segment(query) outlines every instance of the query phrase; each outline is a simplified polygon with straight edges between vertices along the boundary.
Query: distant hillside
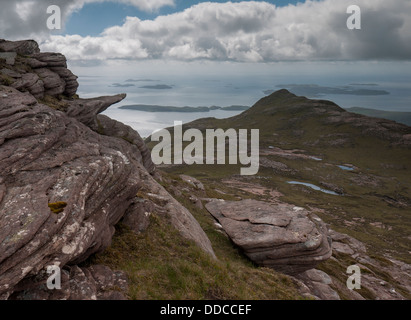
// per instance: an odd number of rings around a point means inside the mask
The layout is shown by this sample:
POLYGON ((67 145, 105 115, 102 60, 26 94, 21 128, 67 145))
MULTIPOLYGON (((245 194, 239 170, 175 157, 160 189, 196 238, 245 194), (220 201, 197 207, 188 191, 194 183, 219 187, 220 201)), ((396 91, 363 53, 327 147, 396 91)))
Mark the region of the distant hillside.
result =
POLYGON ((232 111, 241 111, 249 109, 251 107, 247 106, 235 105, 223 107, 216 106, 206 107, 193 107, 187 106, 181 107, 171 106, 149 105, 140 104, 136 105, 126 105, 119 108, 121 109, 150 112, 181 112, 185 113, 198 112, 207 112, 215 110, 232 111))
POLYGON ((184 126, 199 128, 256 128, 260 129, 260 143, 264 145, 275 144, 280 144, 299 147, 303 144, 314 151, 323 152, 325 148, 357 147, 362 146, 367 149, 369 142, 363 144, 364 136, 373 139, 381 139, 388 143, 410 147, 411 143, 408 137, 411 132, 411 127, 390 120, 374 118, 346 111, 333 102, 324 100, 315 100, 292 94, 287 90, 283 89, 261 99, 252 107, 236 116, 225 119, 206 118, 193 121, 184 126))
POLYGON ((411 112, 401 112, 389 111, 370 109, 366 108, 354 107, 352 108, 348 108, 346 109, 347 111, 372 117, 388 119, 391 120, 411 126, 411 112))

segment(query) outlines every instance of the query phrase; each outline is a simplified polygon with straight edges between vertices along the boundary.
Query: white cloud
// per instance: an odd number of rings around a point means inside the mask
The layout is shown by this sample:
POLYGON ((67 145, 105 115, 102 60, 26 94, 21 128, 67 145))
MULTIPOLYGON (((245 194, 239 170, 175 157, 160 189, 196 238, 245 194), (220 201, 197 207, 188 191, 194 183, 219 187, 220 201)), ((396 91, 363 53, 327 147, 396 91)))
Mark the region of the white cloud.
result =
MULTIPOLYGON (((99 37, 59 36, 52 36, 42 42, 42 50, 63 52, 71 60, 148 59, 193 60, 197 59, 260 62, 284 60, 358 60, 387 59, 402 60, 411 58, 411 0, 386 1, 382 0, 357 0, 356 4, 360 6, 362 11, 362 30, 348 30, 346 26, 347 15, 346 10, 353 0, 332 0, 312 1, 308 0, 295 6, 279 7, 266 2, 245 1, 238 3, 217 3, 205 2, 191 7, 183 11, 165 16, 160 16, 153 20, 142 20, 136 17, 128 17, 123 25, 108 28, 99 37)), ((123 2, 127 2, 146 10, 153 10, 164 5, 171 5, 173 0, 116 0, 123 2)), ((68 12, 80 7, 86 2, 104 0, 72 0, 66 2, 68 12)))
POLYGON ((67 20, 74 11, 79 10, 87 3, 109 2, 118 2, 134 6, 143 11, 153 12, 165 6, 175 6, 174 0, 1 0, 0 11, 0 38, 14 39, 29 38, 34 38, 38 41, 49 37, 50 33, 46 26, 46 22, 48 17, 47 10, 48 6, 53 5, 57 5, 61 8, 63 23, 67 20))

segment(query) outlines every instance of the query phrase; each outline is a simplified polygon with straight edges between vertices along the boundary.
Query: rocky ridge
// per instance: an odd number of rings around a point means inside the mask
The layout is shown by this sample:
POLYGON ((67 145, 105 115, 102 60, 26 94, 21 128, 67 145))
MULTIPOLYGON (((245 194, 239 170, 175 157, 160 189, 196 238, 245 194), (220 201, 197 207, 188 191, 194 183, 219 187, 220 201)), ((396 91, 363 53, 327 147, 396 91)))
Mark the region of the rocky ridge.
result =
MULTIPOLYGON (((193 216, 155 181, 156 170, 148 150, 138 133, 123 124, 99 114, 111 105, 124 99, 125 95, 80 100, 75 94, 78 86, 77 79, 67 68, 65 57, 60 54, 39 52, 38 45, 33 41, 23 41, 13 42, 0 40, 0 164, 0 295, 1 299, 14 298, 59 298, 74 299, 125 298, 117 294, 99 293, 106 284, 97 280, 101 271, 105 278, 115 277, 115 272, 93 266, 89 268, 80 268, 76 266, 96 252, 100 252, 109 246, 117 224, 126 214, 138 220, 145 214, 136 208, 138 190, 144 188, 161 198, 161 207, 165 207, 163 214, 186 238, 195 242, 211 256, 215 257, 210 241, 193 216), (63 276, 70 284, 57 295, 44 292, 44 285, 47 278, 45 271, 51 264, 63 268, 63 276)), ((118 286, 111 280, 109 287, 118 286)))

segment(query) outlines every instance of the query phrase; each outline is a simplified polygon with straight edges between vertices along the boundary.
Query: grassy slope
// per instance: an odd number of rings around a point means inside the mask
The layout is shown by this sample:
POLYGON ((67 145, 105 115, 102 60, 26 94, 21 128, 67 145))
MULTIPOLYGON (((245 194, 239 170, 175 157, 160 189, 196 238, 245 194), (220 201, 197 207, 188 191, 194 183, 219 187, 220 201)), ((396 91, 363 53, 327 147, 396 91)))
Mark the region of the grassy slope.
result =
MULTIPOLYGON (((257 268, 236 249, 225 235, 217 230, 214 225, 214 221, 205 209, 200 209, 192 204, 188 198, 197 192, 187 188, 187 184, 177 177, 167 178, 168 174, 164 174, 165 180, 163 186, 176 188, 184 191, 176 198, 192 212, 210 238, 218 260, 213 260, 203 252, 193 243, 182 238, 180 234, 168 223, 166 218, 152 214, 149 229, 144 233, 137 235, 120 223, 117 227, 112 246, 103 253, 93 257, 89 262, 105 264, 117 270, 123 270, 128 274, 130 281, 130 288, 127 294, 130 299, 258 299, 282 300, 297 299, 301 298, 296 289, 295 282, 288 277, 266 268, 257 268)), ((209 189, 206 196, 213 197, 213 191, 209 189)))

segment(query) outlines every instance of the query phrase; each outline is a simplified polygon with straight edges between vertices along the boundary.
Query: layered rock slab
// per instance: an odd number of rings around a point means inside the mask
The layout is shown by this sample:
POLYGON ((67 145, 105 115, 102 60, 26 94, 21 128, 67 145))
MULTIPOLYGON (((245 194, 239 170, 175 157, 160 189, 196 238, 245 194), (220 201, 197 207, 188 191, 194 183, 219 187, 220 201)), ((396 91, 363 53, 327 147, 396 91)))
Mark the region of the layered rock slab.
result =
MULTIPOLYGON (((156 172, 149 150, 138 133, 128 126, 99 114, 115 103, 125 99, 125 94, 87 99, 80 99, 74 96, 78 86, 77 77, 68 70, 65 57, 57 53, 40 53, 35 41, 9 42, 0 39, 0 54, 13 56, 13 64, 0 59, 0 74, 3 78, 5 86, 0 85, 0 299, 14 298, 19 299, 63 299, 124 298, 116 292, 108 295, 102 290, 90 268, 81 268, 76 265, 95 253, 103 250, 110 245, 116 223, 126 214, 138 232, 145 231, 149 222, 136 194, 142 186, 154 200, 149 202, 156 213, 164 214, 183 236, 197 243, 205 252, 215 257, 210 241, 191 213, 173 198, 154 178, 156 172), (44 290, 43 279, 38 279, 52 264, 62 267, 66 290, 56 295, 44 290)), ((103 270, 108 277, 111 271, 103 270)))
MULTIPOLYGON (((30 40, 18 41, 14 42, 0 39, 0 58, 6 59, 6 64, 11 66, 15 65, 16 59, 20 62, 20 66, 14 68, 13 74, 8 74, 10 80, 13 82, 11 86, 21 91, 27 91, 40 100, 46 96, 58 97, 63 94, 68 97, 75 95, 79 85, 77 78, 67 67, 67 62, 64 55, 57 53, 40 52, 38 45, 35 41, 30 40)), ((4 70, 1 71, 4 75, 4 70)))
POLYGON ((0 296, 5 297, 13 291, 14 286, 24 278, 36 274, 46 266, 74 264, 84 260, 92 254, 100 251, 110 245, 115 225, 123 215, 140 187, 140 172, 145 171, 139 155, 135 155, 129 147, 129 143, 113 137, 101 136, 73 118, 39 103, 28 93, 22 93, 9 87, 0 86, 0 276, 0 296))
MULTIPOLYGON (((134 200, 142 185, 156 197, 167 200, 163 205, 172 224, 187 238, 194 241, 205 251, 214 257, 210 241, 193 216, 163 189, 150 174, 155 169, 148 157, 148 151, 137 133, 133 134, 123 125, 117 124, 109 118, 102 118, 102 127, 116 136, 101 135, 79 121, 93 118, 92 114, 84 118, 81 113, 73 112, 72 116, 39 103, 30 93, 23 93, 10 87, 0 85, 0 298, 7 299, 23 279, 32 278, 51 265, 72 266, 83 261, 93 254, 101 251, 110 245, 115 225, 123 216, 134 200), (120 137, 123 129, 130 134, 129 138, 120 137)), ((114 103, 121 97, 112 98, 114 103)))
POLYGON ((331 241, 327 234, 327 229, 323 221, 318 217, 304 209, 285 203, 274 204, 256 200, 249 199, 238 201, 212 201, 205 205, 207 209, 222 226, 224 230, 234 243, 244 250, 244 252, 252 261, 261 266, 269 267, 281 272, 292 275, 298 274, 315 267, 318 263, 327 259, 331 256, 331 241))

